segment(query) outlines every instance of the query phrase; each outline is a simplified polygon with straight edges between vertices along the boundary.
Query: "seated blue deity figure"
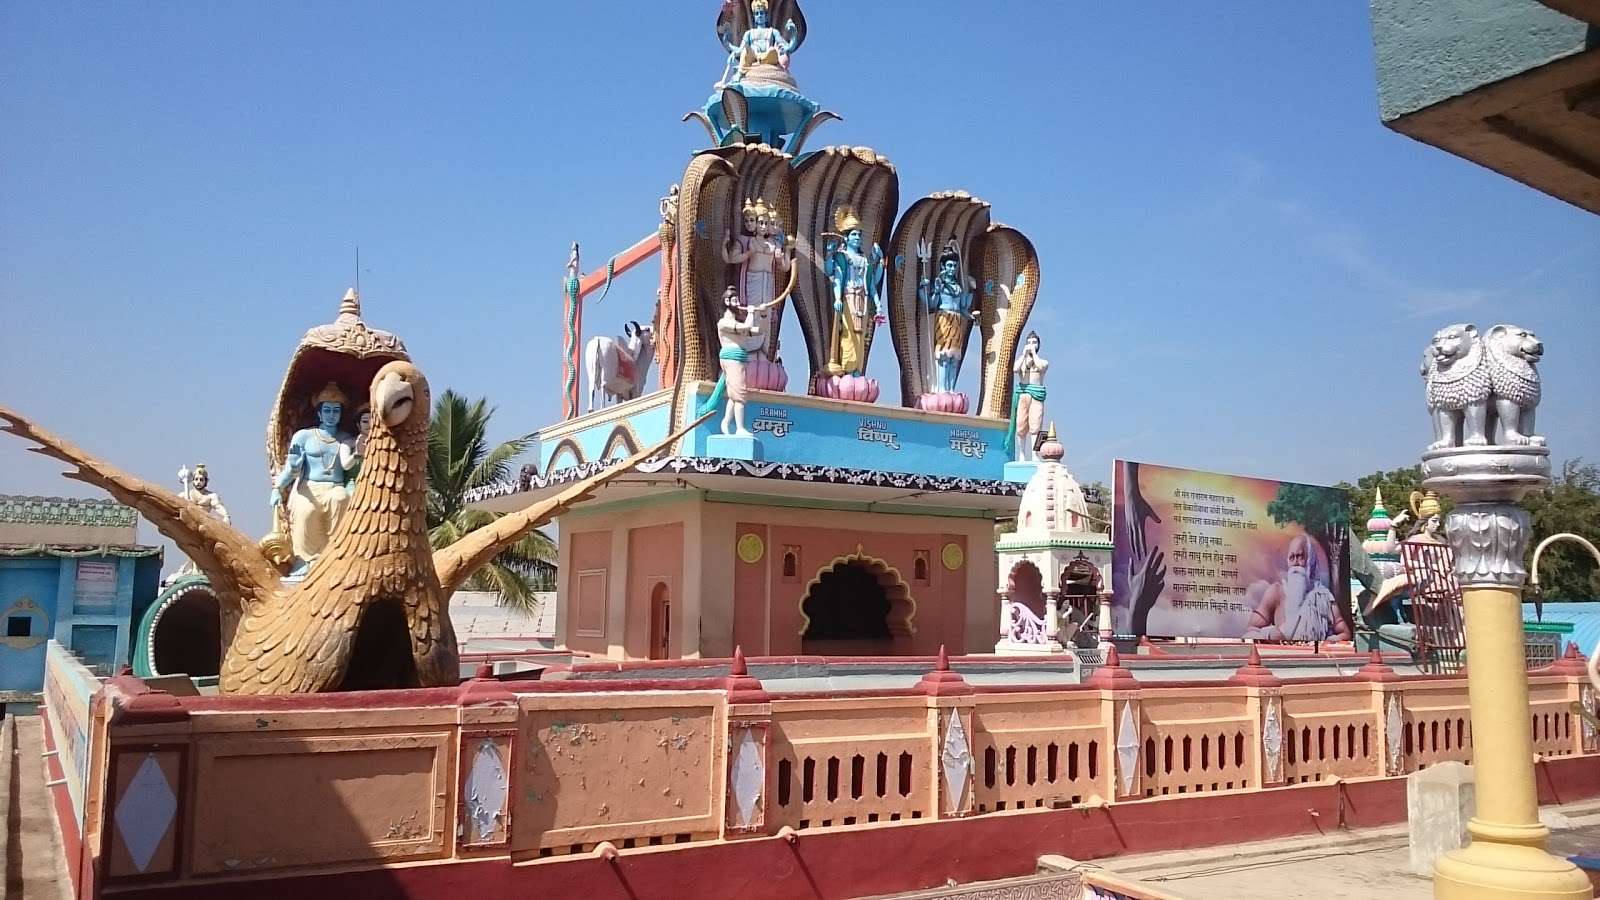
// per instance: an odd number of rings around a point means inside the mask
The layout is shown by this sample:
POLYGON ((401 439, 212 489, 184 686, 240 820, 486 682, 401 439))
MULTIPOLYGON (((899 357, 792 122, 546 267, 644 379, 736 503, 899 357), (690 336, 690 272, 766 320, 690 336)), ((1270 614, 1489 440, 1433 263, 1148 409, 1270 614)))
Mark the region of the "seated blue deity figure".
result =
POLYGON ((334 526, 348 502, 347 470, 354 462, 355 448, 351 435, 338 429, 349 400, 338 385, 330 382, 313 397, 311 404, 316 413, 318 425, 295 432, 289 443, 284 466, 274 480, 270 501, 275 509, 284 505, 286 492, 289 534, 295 560, 293 574, 302 574, 325 548, 334 526))
POLYGON ((783 33, 770 24, 770 6, 768 0, 753 0, 751 7, 752 27, 746 31, 737 44, 731 42, 728 35, 722 35, 724 47, 730 53, 723 77, 717 84, 718 88, 737 83, 757 64, 787 67, 788 58, 798 45, 797 27, 792 20, 786 23, 783 33))
POLYGON ((866 336, 870 325, 878 315, 878 296, 884 276, 883 251, 877 243, 873 244, 869 253, 863 249, 863 234, 859 217, 850 206, 841 206, 835 213, 836 232, 825 235, 824 270, 832 285, 835 320, 830 350, 829 375, 862 374, 866 366, 866 336))
MULTIPOLYGON (((939 271, 937 277, 931 279, 925 275, 919 281, 918 295, 933 319, 933 354, 937 372, 936 391, 954 393, 964 350, 965 324, 973 316, 973 294, 963 282, 959 249, 955 240, 951 238, 939 258, 939 271)), ((922 269, 926 271, 931 255, 931 244, 925 238, 918 243, 917 253, 922 269)))

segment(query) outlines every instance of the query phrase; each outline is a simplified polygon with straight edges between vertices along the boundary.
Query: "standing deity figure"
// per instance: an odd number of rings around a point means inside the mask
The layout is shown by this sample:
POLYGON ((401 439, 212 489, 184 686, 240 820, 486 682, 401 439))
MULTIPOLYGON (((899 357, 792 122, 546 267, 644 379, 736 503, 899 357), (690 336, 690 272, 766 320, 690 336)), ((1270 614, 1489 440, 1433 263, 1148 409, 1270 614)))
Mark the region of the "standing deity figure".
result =
POLYGON ((355 483, 360 471, 365 454, 372 418, 372 414, 367 404, 358 408, 357 417, 358 427, 354 441, 341 450, 341 461, 345 470, 345 485, 348 494, 353 498, 355 490, 355 483))
POLYGON ((837 232, 825 235, 824 254, 824 272, 832 283, 834 323, 828 370, 830 375, 862 375, 866 366, 866 337, 870 325, 878 319, 878 297, 884 277, 883 250, 875 241, 869 252, 863 249, 862 223, 856 211, 848 206, 841 206, 835 211, 834 222, 837 232))
POLYGON ((348 400, 337 384, 330 382, 313 397, 311 403, 318 420, 317 426, 298 430, 290 440, 284 465, 274 480, 270 503, 276 509, 284 506, 287 492, 287 517, 296 573, 303 573, 324 549, 334 526, 348 502, 350 494, 346 484, 346 470, 355 460, 353 437, 338 429, 348 400))
POLYGON ((973 308, 973 292, 964 280, 961 270, 961 259, 957 242, 952 237, 938 258, 939 271, 936 277, 927 276, 932 253, 931 243, 925 238, 918 241, 917 254, 923 275, 919 280, 918 296, 932 317, 933 356, 937 370, 936 391, 946 393, 954 393, 963 355, 967 321, 976 316, 973 308))
POLYGON ((740 304, 748 308, 766 307, 778 295, 777 276, 788 271, 790 265, 784 251, 785 241, 775 210, 759 199, 745 201, 742 212, 742 233, 737 236, 729 232, 723 250, 724 261, 739 266, 738 288, 740 304))
POLYGON ((197 463, 192 475, 186 467, 179 470, 179 479, 183 489, 181 495, 184 499, 202 507, 209 515, 225 523, 231 523, 231 519, 218 494, 209 489, 209 475, 204 463, 197 463))
POLYGON ((799 37, 796 24, 792 19, 787 22, 782 32, 771 25, 769 0, 753 0, 750 7, 752 26, 741 37, 737 43, 731 42, 731 35, 723 34, 719 35, 729 56, 723 76, 714 87, 719 89, 738 82, 757 64, 777 66, 787 69, 789 57, 799 45, 799 37))
POLYGON ((760 326, 746 319, 746 309, 740 305, 738 287, 730 285, 724 295, 725 311, 717 325, 721 374, 710 397, 698 407, 697 415, 703 415, 715 409, 726 397, 727 405, 721 425, 721 434, 751 437, 745 421, 746 389, 746 369, 751 352, 763 344, 766 339, 760 326))
MULTIPOLYGON (((197 463, 192 473, 187 466, 180 468, 178 475, 181 488, 180 497, 201 507, 211 516, 225 523, 231 523, 231 519, 218 494, 209 489, 209 476, 205 464, 197 463)), ((199 570, 192 560, 187 560, 169 577, 169 581, 187 575, 196 574, 199 570)))
POLYGON ((1037 460, 1036 437, 1041 433, 1044 405, 1047 393, 1043 382, 1050 362, 1040 355, 1041 341, 1037 331, 1030 331, 1013 365, 1014 383, 1012 399, 1012 423, 1006 439, 1006 452, 1012 452, 1010 444, 1014 441, 1017 462, 1037 460))

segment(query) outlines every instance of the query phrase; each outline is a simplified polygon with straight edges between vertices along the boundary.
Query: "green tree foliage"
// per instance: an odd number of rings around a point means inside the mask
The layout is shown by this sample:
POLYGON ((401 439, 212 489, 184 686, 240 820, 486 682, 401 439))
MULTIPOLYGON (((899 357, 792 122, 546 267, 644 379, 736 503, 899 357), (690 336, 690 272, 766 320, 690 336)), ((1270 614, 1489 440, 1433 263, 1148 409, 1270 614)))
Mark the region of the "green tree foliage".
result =
MULTIPOLYGON (((1349 519, 1358 537, 1365 539, 1367 535, 1365 524, 1370 516, 1376 488, 1381 488, 1387 512, 1393 517, 1408 509, 1409 499, 1412 492, 1421 489, 1422 474, 1420 465, 1385 472, 1381 470, 1362 477, 1353 485, 1348 482, 1341 482, 1335 486, 1345 490, 1349 498, 1349 519)), ((1449 502, 1441 498, 1441 505, 1448 511, 1449 502)))
MULTIPOLYGON (((1600 546, 1600 466, 1569 459, 1547 489, 1530 493, 1521 504, 1530 512, 1533 532, 1529 548, 1529 564, 1533 547, 1549 535, 1564 532, 1579 534, 1600 546)), ((1547 549, 1540 562, 1540 580, 1543 596, 1548 600, 1573 600, 1600 599, 1600 569, 1585 548, 1571 542, 1558 542, 1547 549)), ((1382 486, 1386 506, 1392 517, 1404 509, 1411 491, 1420 489, 1420 465, 1388 471, 1377 471, 1360 478, 1354 485, 1342 481, 1338 486, 1348 492, 1351 517, 1358 535, 1365 536, 1364 526, 1372 505, 1374 488, 1382 486)), ((1448 496, 1440 499, 1446 513, 1452 507, 1448 496)))
POLYGON ((1346 494, 1337 490, 1302 484, 1285 482, 1280 484, 1277 494, 1267 507, 1267 512, 1277 524, 1298 523, 1321 544, 1335 570, 1334 574, 1340 578, 1347 578, 1349 573, 1342 570, 1341 561, 1345 558, 1350 536, 1349 524, 1350 512, 1346 494))
MULTIPOLYGON (((483 397, 473 402, 447 389, 437 398, 430 425, 428 467, 428 522, 432 547, 439 548, 452 544, 471 531, 497 519, 499 514, 468 507, 464 498, 469 490, 509 478, 513 461, 529 447, 531 438, 514 439, 491 447, 486 438, 488 424, 493 412, 483 397)), ((545 587, 539 576, 555 558, 555 546, 549 537, 535 529, 469 577, 463 588, 498 592, 509 606, 531 611, 535 604, 535 591, 545 587)))
MULTIPOLYGON (((1540 540, 1556 533, 1575 533, 1600 546, 1600 465, 1586 464, 1579 458, 1567 461, 1548 488, 1529 494, 1522 502, 1532 518, 1533 539, 1530 543, 1529 555, 1540 540)), ((1548 547, 1540 559, 1539 574, 1543 597, 1547 600, 1600 600, 1600 568, 1586 549, 1572 541, 1559 541, 1548 547)))

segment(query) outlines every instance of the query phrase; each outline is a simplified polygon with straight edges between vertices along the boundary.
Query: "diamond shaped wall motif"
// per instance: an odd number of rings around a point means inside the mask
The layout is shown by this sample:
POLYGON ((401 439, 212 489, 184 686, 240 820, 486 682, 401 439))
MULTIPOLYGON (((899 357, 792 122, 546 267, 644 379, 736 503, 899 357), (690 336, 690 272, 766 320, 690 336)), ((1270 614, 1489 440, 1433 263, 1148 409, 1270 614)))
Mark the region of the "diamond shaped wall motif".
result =
POLYGON ((137 872, 144 873, 149 867, 155 853, 172 826, 177 808, 177 799, 155 753, 146 753, 117 803, 113 817, 115 827, 137 872))
POLYGON ((1266 764, 1267 780, 1275 782, 1280 780, 1280 768, 1283 739, 1281 716, 1281 698, 1274 696, 1266 698, 1266 705, 1262 736, 1263 747, 1266 764))
POLYGON ((484 739, 479 741, 472 755, 472 760, 465 786, 465 828, 464 841, 469 844, 495 841, 502 837, 501 830, 504 823, 509 790, 509 779, 501 748, 493 740, 484 739))
POLYGON ((1139 750, 1139 738, 1137 724, 1130 701, 1124 704, 1116 739, 1116 750, 1119 767, 1118 771, 1123 795, 1132 793, 1136 774, 1139 750))
POLYGON ((962 719, 957 710, 951 710, 941 754, 947 801, 946 813, 957 813, 964 808, 968 783, 972 770, 972 759, 969 745, 962 719))
POLYGON ((763 748, 755 727, 744 726, 735 745, 730 784, 733 799, 734 825, 743 828, 758 827, 762 821, 757 815, 765 786, 765 761, 763 748))
POLYGON ((1385 719, 1385 737, 1388 759, 1388 774, 1392 775, 1400 772, 1402 765, 1403 743, 1403 730, 1404 726, 1399 694, 1390 694, 1385 719))

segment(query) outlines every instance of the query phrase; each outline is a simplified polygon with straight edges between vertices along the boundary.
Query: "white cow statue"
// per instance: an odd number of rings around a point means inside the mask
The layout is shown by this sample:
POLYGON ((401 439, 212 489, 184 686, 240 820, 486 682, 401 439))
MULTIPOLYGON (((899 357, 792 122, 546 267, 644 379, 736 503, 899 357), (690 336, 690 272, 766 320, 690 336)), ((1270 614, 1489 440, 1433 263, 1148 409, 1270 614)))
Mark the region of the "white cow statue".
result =
POLYGON ((616 338, 597 336, 587 342, 584 353, 585 367, 589 382, 589 395, 587 411, 594 411, 597 391, 604 390, 603 405, 605 400, 616 403, 638 398, 642 393, 644 384, 653 361, 654 347, 654 335, 652 326, 641 326, 635 320, 625 324, 623 336, 616 338))

